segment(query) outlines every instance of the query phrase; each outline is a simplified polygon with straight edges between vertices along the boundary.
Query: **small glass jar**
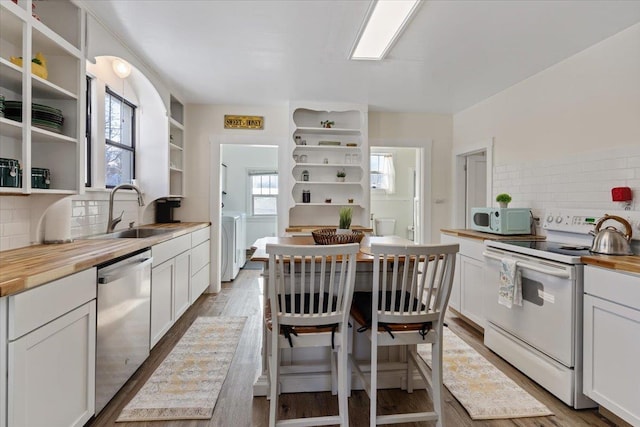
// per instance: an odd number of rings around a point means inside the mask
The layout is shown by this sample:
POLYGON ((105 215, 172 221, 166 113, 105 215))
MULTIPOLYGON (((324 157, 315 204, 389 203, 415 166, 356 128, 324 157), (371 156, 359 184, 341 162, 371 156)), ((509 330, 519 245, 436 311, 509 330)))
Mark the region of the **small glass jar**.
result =
POLYGON ((310 203, 311 198, 310 191, 308 190, 303 190, 302 193, 302 202, 305 203, 310 203))
POLYGON ((303 154, 304 155, 300 155, 299 159, 300 163, 306 163, 307 161, 307 155, 303 154))
POLYGON ((301 175, 302 181, 309 181, 310 175, 308 170, 303 170, 301 175))

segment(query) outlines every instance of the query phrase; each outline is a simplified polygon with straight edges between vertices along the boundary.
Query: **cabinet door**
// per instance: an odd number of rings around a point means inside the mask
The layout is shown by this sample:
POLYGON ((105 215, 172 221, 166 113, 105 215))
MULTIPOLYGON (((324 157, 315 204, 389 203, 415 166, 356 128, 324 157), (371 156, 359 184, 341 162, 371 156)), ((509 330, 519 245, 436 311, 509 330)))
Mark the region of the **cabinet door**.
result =
POLYGON ((174 319, 177 319, 186 311, 190 304, 190 286, 191 272, 190 268, 191 260, 191 252, 188 251, 175 258, 175 271, 174 294, 175 307, 174 310, 174 319))
POLYGON ((173 289, 175 264, 173 259, 151 269, 152 271, 151 296, 151 330, 150 343, 151 349, 160 340, 173 324, 174 318, 173 289))
POLYGON ((457 253, 456 258, 456 263, 454 271, 454 276, 450 296, 449 303, 449 307, 453 308, 459 312, 461 310, 460 306, 461 294, 461 280, 460 273, 461 255, 457 253))
POLYGON ((640 358, 640 311, 604 300, 590 295, 584 295, 584 354, 583 382, 585 394, 632 425, 640 425, 640 400, 639 396, 640 372, 637 365, 640 358))
POLYGON ((8 425, 24 427, 59 426, 82 426, 94 415, 95 393, 95 344, 96 306, 93 300, 22 337, 8 344, 9 367, 8 386, 8 425))
POLYGON ((484 298, 484 266, 483 262, 477 260, 463 255, 459 255, 460 297, 460 312, 478 325, 484 328, 485 326, 484 306, 483 302, 484 298))
MULTIPOLYGON (((450 296, 449 303, 449 307, 459 312, 460 312, 461 308, 460 309, 461 286, 460 267, 461 261, 461 255, 458 253, 456 256, 456 263, 454 272, 454 276, 450 296)), ((460 244, 460 239, 443 233, 441 233, 440 240, 442 244, 460 244)))

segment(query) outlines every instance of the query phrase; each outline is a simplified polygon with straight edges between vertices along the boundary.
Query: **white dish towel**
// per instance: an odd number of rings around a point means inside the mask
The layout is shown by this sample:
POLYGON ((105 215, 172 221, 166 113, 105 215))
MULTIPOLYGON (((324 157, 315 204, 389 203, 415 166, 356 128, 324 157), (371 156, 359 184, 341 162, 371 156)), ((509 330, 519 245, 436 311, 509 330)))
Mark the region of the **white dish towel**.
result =
POLYGON ((521 272, 517 265, 517 261, 512 259, 503 258, 501 261, 500 277, 499 294, 498 300, 499 304, 503 305, 510 308, 514 305, 522 306, 522 287, 521 272))

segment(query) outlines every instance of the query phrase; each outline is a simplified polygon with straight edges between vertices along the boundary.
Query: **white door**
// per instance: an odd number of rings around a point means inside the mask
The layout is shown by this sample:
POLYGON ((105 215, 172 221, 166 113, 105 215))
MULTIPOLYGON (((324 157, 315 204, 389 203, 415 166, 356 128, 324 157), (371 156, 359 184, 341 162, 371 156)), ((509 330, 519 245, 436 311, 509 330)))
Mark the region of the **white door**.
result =
POLYGON ((486 157, 484 152, 466 156, 466 192, 465 209, 466 227, 469 228, 471 223, 471 207, 484 207, 486 203, 487 182, 486 181, 486 157))

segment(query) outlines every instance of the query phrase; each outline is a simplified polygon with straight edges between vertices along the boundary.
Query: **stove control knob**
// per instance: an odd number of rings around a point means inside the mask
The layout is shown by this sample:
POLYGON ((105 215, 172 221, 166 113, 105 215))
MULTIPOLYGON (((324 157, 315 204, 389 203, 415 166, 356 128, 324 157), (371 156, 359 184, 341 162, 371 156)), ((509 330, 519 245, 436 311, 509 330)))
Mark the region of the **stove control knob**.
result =
POLYGON ((561 223, 562 223, 563 218, 561 216, 557 216, 559 217, 556 217, 556 223, 560 224, 561 223))
POLYGON ((550 214, 546 219, 547 222, 549 223, 553 222, 553 215, 550 214))

